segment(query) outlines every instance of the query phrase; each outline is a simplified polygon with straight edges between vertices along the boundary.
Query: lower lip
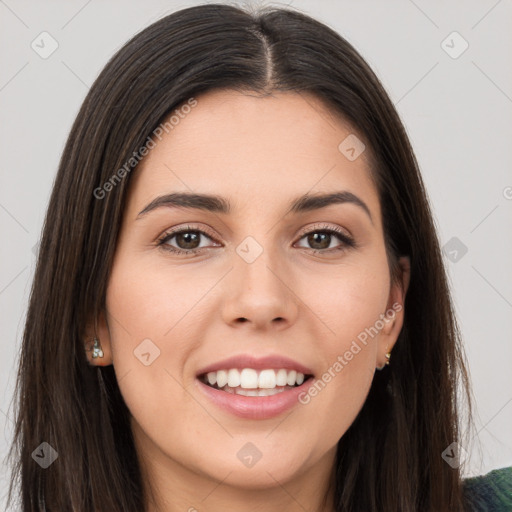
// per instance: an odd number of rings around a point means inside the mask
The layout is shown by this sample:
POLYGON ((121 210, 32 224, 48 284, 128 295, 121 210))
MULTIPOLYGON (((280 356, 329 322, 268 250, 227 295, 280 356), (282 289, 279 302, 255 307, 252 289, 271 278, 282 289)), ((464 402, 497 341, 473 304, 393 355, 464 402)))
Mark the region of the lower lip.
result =
POLYGON ((229 393, 212 387, 204 383, 196 377, 196 381, 199 385, 200 390, 214 403, 221 408, 239 417, 247 419, 268 419, 277 416, 290 409, 299 403, 298 397, 301 393, 306 392, 313 383, 314 379, 310 377, 301 385, 291 389, 266 397, 251 397, 229 393))

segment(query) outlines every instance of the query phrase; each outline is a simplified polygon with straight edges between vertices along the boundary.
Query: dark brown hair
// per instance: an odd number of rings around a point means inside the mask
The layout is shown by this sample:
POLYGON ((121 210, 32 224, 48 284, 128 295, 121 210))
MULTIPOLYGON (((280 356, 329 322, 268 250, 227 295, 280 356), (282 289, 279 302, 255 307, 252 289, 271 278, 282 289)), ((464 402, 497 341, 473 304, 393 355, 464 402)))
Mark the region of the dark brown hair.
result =
POLYGON ((113 367, 91 367, 84 353, 85 325, 105 309, 105 295, 132 170, 99 199, 94 191, 110 180, 175 108, 206 91, 223 88, 266 95, 274 91, 311 92, 362 135, 372 155, 371 172, 378 189, 391 276, 398 278, 397 257, 408 254, 411 261, 411 279, 405 302, 404 324, 393 352, 392 364, 376 374, 362 410, 339 442, 334 473, 336 511, 450 512, 462 510, 461 472, 444 461, 441 453, 461 436, 459 387, 471 412, 469 383, 442 257, 425 188, 408 137, 394 107, 378 79, 357 51, 334 30, 297 11, 270 7, 253 12, 218 3, 184 9, 167 16, 137 34, 112 57, 91 88, 75 120, 63 152, 45 219, 23 338, 15 400, 15 437, 10 454, 15 460, 9 498, 18 486, 22 511, 80 512, 103 511, 142 512, 147 503, 129 422, 129 414, 118 387, 113 367), (59 453, 58 460, 45 470, 35 463, 30 454, 45 440, 59 453))

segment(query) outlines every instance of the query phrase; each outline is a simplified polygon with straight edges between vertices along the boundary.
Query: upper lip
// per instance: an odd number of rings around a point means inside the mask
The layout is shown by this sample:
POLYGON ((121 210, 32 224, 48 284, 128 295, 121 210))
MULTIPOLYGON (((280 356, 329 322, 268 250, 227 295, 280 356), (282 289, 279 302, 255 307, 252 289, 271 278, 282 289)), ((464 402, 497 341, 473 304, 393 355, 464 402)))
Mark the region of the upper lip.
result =
POLYGON ((311 369, 283 355, 269 355, 257 358, 247 354, 239 354, 217 362, 212 363, 204 367, 197 372, 198 376, 214 371, 231 369, 236 368, 250 368, 258 370, 269 369, 280 369, 295 370, 306 375, 314 375, 311 369))

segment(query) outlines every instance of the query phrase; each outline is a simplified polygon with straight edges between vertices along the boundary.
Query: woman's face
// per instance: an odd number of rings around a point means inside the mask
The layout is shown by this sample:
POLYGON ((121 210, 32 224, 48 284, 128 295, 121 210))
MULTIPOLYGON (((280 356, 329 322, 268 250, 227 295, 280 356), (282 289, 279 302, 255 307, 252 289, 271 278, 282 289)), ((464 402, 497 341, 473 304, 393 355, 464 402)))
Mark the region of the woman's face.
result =
POLYGON ((403 324, 403 290, 391 285, 377 191, 370 177, 366 153, 352 130, 310 94, 280 93, 264 98, 232 91, 213 91, 196 98, 197 104, 156 141, 133 175, 107 293, 107 310, 98 332, 105 354, 104 364, 113 363, 122 394, 131 414, 136 445, 149 473, 162 489, 170 477, 183 494, 196 491, 198 482, 209 482, 210 502, 222 493, 219 488, 252 492, 271 489, 285 496, 289 492, 306 503, 310 482, 316 482, 315 493, 326 482, 334 464, 336 445, 363 406, 377 366, 383 366, 403 324), (169 194, 215 195, 217 200, 190 201, 187 206, 172 206, 169 194), (207 370, 213 383, 227 379, 233 392, 215 389, 202 381, 207 370), (337 201, 304 202, 304 196, 339 194, 337 201), (242 396, 237 392, 257 394, 263 389, 272 396, 242 396))

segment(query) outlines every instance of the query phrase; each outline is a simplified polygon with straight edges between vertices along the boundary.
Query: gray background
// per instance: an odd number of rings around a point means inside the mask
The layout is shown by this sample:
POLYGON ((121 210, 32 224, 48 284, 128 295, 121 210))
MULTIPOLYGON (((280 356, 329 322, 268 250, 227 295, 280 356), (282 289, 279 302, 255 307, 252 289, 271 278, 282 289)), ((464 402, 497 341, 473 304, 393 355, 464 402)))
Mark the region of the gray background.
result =
MULTIPOLYGON (((454 299, 466 347, 475 398, 477 434, 466 447, 469 455, 463 468, 467 476, 512 464, 512 378, 510 368, 512 361, 512 151, 512 60, 511 1, 414 1, 410 0, 378 1, 293 0, 290 5, 313 16, 340 32, 361 52, 382 81, 401 115, 415 150, 428 189, 442 245, 448 244, 445 256, 454 299), (460 56, 465 40, 470 45, 460 56), (455 30, 463 39, 451 35, 455 30)), ((72 123, 89 87, 108 59, 134 33, 172 11, 203 2, 148 1, 37 1, 0 0, 0 155, 0 219, 1 233, 0 296, 2 355, 0 359, 0 419, 4 434, 0 440, 0 457, 5 458, 12 431, 10 403, 21 335, 35 262, 34 248, 37 244, 58 161, 72 123), (34 41, 42 46, 40 34, 45 30, 59 43, 56 51, 44 60, 30 45, 34 41)), ((0 504, 6 491, 8 470, 3 463, 0 478, 0 504)))

